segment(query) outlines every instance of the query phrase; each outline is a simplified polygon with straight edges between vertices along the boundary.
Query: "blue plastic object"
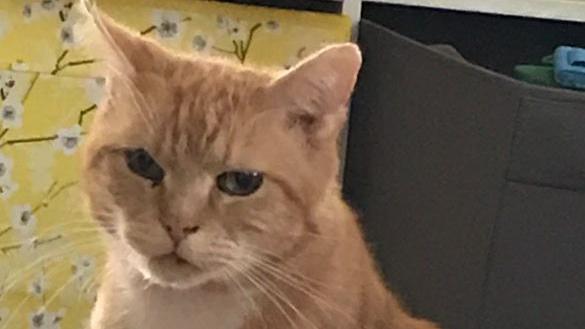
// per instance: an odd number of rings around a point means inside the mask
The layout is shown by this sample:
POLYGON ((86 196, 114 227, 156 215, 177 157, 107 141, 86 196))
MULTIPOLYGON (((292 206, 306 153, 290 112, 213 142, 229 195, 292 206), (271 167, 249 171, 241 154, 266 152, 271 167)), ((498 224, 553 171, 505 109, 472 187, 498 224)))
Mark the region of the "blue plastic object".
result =
POLYGON ((555 80, 562 86, 569 88, 580 89, 585 89, 585 49, 565 46, 561 46, 555 50, 554 59, 555 80))

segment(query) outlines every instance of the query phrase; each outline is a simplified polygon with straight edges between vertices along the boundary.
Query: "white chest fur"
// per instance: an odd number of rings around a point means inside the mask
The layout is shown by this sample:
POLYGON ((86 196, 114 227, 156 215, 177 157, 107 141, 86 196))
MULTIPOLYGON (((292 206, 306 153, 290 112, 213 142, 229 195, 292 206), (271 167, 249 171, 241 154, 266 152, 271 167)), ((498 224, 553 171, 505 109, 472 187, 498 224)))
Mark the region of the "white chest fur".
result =
POLYGON ((247 308, 246 300, 237 295, 224 292, 211 292, 197 289, 185 291, 157 288, 149 288, 145 290, 132 292, 130 306, 127 319, 130 329, 240 329, 244 324, 247 308))

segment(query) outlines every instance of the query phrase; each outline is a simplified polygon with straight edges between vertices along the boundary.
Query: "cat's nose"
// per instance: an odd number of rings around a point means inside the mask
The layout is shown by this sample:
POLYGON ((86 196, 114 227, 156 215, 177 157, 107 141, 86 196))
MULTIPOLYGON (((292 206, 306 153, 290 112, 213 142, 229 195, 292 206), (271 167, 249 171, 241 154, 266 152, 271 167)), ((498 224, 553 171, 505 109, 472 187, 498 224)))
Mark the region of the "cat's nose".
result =
POLYGON ((185 235, 189 235, 194 234, 198 232, 200 227, 195 225, 194 226, 184 227, 183 226, 182 230, 185 235))
POLYGON ((165 229, 169 234, 172 239, 175 243, 179 243, 190 235, 196 234, 199 231, 200 227, 196 225, 190 226, 177 226, 165 225, 165 229))

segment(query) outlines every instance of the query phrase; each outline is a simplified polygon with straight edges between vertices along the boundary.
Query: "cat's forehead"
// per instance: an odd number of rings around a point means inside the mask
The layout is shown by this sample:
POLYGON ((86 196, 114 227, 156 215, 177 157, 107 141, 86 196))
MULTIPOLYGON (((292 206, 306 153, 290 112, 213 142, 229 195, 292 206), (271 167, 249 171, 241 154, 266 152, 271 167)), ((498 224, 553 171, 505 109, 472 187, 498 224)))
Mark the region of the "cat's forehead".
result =
POLYGON ((253 88, 264 84, 274 76, 271 73, 247 66, 243 66, 226 59, 208 57, 183 58, 182 60, 171 61, 169 68, 164 74, 170 75, 174 82, 180 84, 199 84, 220 89, 227 89, 238 86, 241 92, 246 92, 249 88, 253 88))
MULTIPOLYGON (((260 112, 262 107, 257 98, 257 93, 270 82, 268 75, 216 62, 199 62, 197 63, 187 63, 177 67, 171 72, 146 75, 142 83, 141 92, 147 94, 149 116, 154 123, 154 134, 142 129, 140 132, 142 141, 166 157, 175 159, 183 157, 202 159, 212 161, 227 157, 231 141, 236 134, 244 135, 250 121, 260 112)), ((134 120, 144 120, 138 117, 134 120)))
POLYGON ((271 76, 254 70, 247 69, 225 62, 210 59, 202 60, 195 60, 179 61, 173 65, 171 69, 158 72, 158 85, 152 87, 159 89, 162 88, 166 94, 162 97, 175 106, 169 110, 176 110, 185 105, 192 105, 191 111, 196 117, 200 117, 199 112, 204 112, 209 110, 231 112, 242 108, 254 102, 256 93, 270 82, 271 76))

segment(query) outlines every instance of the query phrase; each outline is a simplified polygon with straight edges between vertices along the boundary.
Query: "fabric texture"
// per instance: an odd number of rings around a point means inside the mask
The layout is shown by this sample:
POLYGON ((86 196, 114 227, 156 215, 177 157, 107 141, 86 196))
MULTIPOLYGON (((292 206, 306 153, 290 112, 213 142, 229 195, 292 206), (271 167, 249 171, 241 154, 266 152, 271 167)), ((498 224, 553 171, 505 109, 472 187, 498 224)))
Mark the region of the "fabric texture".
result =
POLYGON ((367 236, 389 282, 415 314, 433 319, 447 329, 575 329, 585 327, 585 211, 584 178, 585 158, 585 95, 581 93, 526 84, 473 65, 448 52, 423 45, 365 20, 361 26, 359 42, 364 52, 364 65, 352 106, 344 190, 348 199, 360 212, 367 236))

